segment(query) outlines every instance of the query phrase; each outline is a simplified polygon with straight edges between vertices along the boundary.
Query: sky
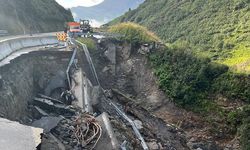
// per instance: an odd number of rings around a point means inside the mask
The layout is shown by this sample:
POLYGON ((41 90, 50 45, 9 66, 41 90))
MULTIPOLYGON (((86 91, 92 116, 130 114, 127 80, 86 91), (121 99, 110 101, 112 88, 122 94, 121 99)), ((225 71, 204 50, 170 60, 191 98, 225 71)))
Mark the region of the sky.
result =
POLYGON ((104 1, 105 0, 56 0, 59 4, 66 8, 70 8, 78 6, 83 6, 88 7, 99 4, 100 3, 104 1))

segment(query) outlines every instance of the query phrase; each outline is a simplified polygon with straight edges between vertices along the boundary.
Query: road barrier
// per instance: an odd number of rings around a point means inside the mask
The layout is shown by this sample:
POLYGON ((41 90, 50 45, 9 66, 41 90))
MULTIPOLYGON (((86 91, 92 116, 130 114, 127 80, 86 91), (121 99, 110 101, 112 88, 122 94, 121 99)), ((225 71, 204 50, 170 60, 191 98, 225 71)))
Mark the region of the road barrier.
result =
POLYGON ((7 30, 0 30, 0 36, 5 36, 9 34, 7 30))
POLYGON ((0 60, 4 59, 5 58, 14 52, 22 49, 25 48, 38 46, 49 45, 57 44, 58 42, 58 41, 55 36, 48 36, 40 37, 42 36, 36 37, 30 36, 32 37, 28 37, 14 38, 0 41, 0 60))
POLYGON ((56 33, 56 34, 58 41, 61 41, 66 42, 67 38, 67 34, 65 33, 56 33))

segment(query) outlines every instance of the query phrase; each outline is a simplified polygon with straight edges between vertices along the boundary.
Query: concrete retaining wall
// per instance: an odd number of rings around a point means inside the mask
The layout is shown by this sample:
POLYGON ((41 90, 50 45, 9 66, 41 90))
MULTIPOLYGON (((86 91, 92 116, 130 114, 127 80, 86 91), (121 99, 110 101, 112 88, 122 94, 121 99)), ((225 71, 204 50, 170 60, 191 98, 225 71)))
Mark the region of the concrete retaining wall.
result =
POLYGON ((31 37, 26 37, 10 39, 6 40, 0 41, 0 60, 1 60, 8 56, 12 53, 21 49, 31 47, 46 45, 50 45, 58 43, 58 41, 55 36, 38 37, 34 37, 30 36, 31 37))

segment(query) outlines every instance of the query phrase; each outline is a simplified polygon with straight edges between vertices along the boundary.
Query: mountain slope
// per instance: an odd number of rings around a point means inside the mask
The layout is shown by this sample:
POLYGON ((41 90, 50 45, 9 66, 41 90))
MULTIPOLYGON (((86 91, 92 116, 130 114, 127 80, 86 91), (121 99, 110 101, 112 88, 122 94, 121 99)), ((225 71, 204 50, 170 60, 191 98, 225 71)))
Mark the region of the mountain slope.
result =
POLYGON ((0 0, 0 30, 8 30, 11 34, 29 33, 31 29, 33 33, 34 32, 48 32, 62 30, 64 26, 64 23, 73 19, 71 12, 65 9, 53 0, 10 0, 4 1, 6 0, 0 0))
POLYGON ((129 10, 130 8, 133 9, 139 6, 144 0, 118 0, 120 1, 114 0, 103 0, 105 1, 97 5, 90 7, 75 7, 71 9, 73 13, 73 14, 77 15, 75 17, 76 20, 83 19, 90 19, 95 20, 102 23, 107 22, 121 15, 129 10))
POLYGON ((250 150, 250 146, 249 142, 250 138, 250 83, 250 20, 250 0, 151 0, 147 0, 137 8, 116 19, 109 23, 110 25, 129 21, 138 23, 147 27, 156 33, 169 45, 164 49, 152 52, 149 56, 154 73, 158 80, 157 82, 159 86, 176 104, 194 112, 198 113, 204 117, 204 123, 208 122, 213 124, 212 130, 208 132, 220 145, 223 149, 228 146, 232 149, 250 150), (241 148, 233 147, 240 144, 241 148), (219 131, 223 134, 218 136, 219 131))
POLYGON ((199 54, 211 57, 212 59, 229 66, 234 70, 238 72, 250 72, 250 57, 248 54, 250 51, 250 45, 248 41, 250 40, 250 0, 222 0, 218 1, 214 0, 183 0, 179 1, 173 0, 147 0, 135 10, 131 11, 111 22, 111 24, 113 23, 129 21, 136 22, 145 26, 154 31, 167 43, 172 43, 177 41, 188 44, 195 51, 199 54))

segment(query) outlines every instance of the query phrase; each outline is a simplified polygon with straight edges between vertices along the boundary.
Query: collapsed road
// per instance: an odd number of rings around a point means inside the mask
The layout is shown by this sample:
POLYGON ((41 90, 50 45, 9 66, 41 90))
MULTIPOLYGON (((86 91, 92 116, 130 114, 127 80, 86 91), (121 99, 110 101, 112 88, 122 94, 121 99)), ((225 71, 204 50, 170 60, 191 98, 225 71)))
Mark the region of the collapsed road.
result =
MULTIPOLYGON (((117 89, 105 89, 107 84, 97 77, 102 72, 97 72, 89 51, 85 44, 73 39, 69 39, 67 47, 51 40, 38 44, 23 46, 12 46, 23 41, 16 39, 13 41, 8 41, 8 44, 4 43, 2 47, 0 41, 0 49, 9 49, 1 60, 0 64, 0 117, 8 119, 14 124, 21 123, 27 128, 34 128, 39 130, 41 140, 37 142, 37 137, 32 136, 34 132, 27 132, 27 136, 33 137, 33 139, 25 142, 21 142, 25 136, 21 136, 12 143, 11 138, 7 139, 0 135, 0 141, 9 140, 8 143, 14 145, 11 149, 17 149, 21 146, 28 150, 35 148, 28 145, 36 145, 37 149, 45 150, 50 149, 60 150, 83 149, 109 150, 114 149, 158 149, 183 150, 187 149, 184 133, 180 130, 155 117, 128 96, 117 89), (105 83, 105 86, 100 86, 105 83)), ((7 144, 1 144, 0 149, 9 149, 7 144)), ((0 128, 6 126, 6 121, 0 121, 0 128)), ((23 127, 16 126, 16 130, 21 131, 23 127)), ((102 44, 108 41, 104 37, 102 44)), ((31 39, 25 39, 25 41, 29 40, 33 40, 31 36, 31 39)), ((40 43, 35 40, 34 43, 40 43)))

